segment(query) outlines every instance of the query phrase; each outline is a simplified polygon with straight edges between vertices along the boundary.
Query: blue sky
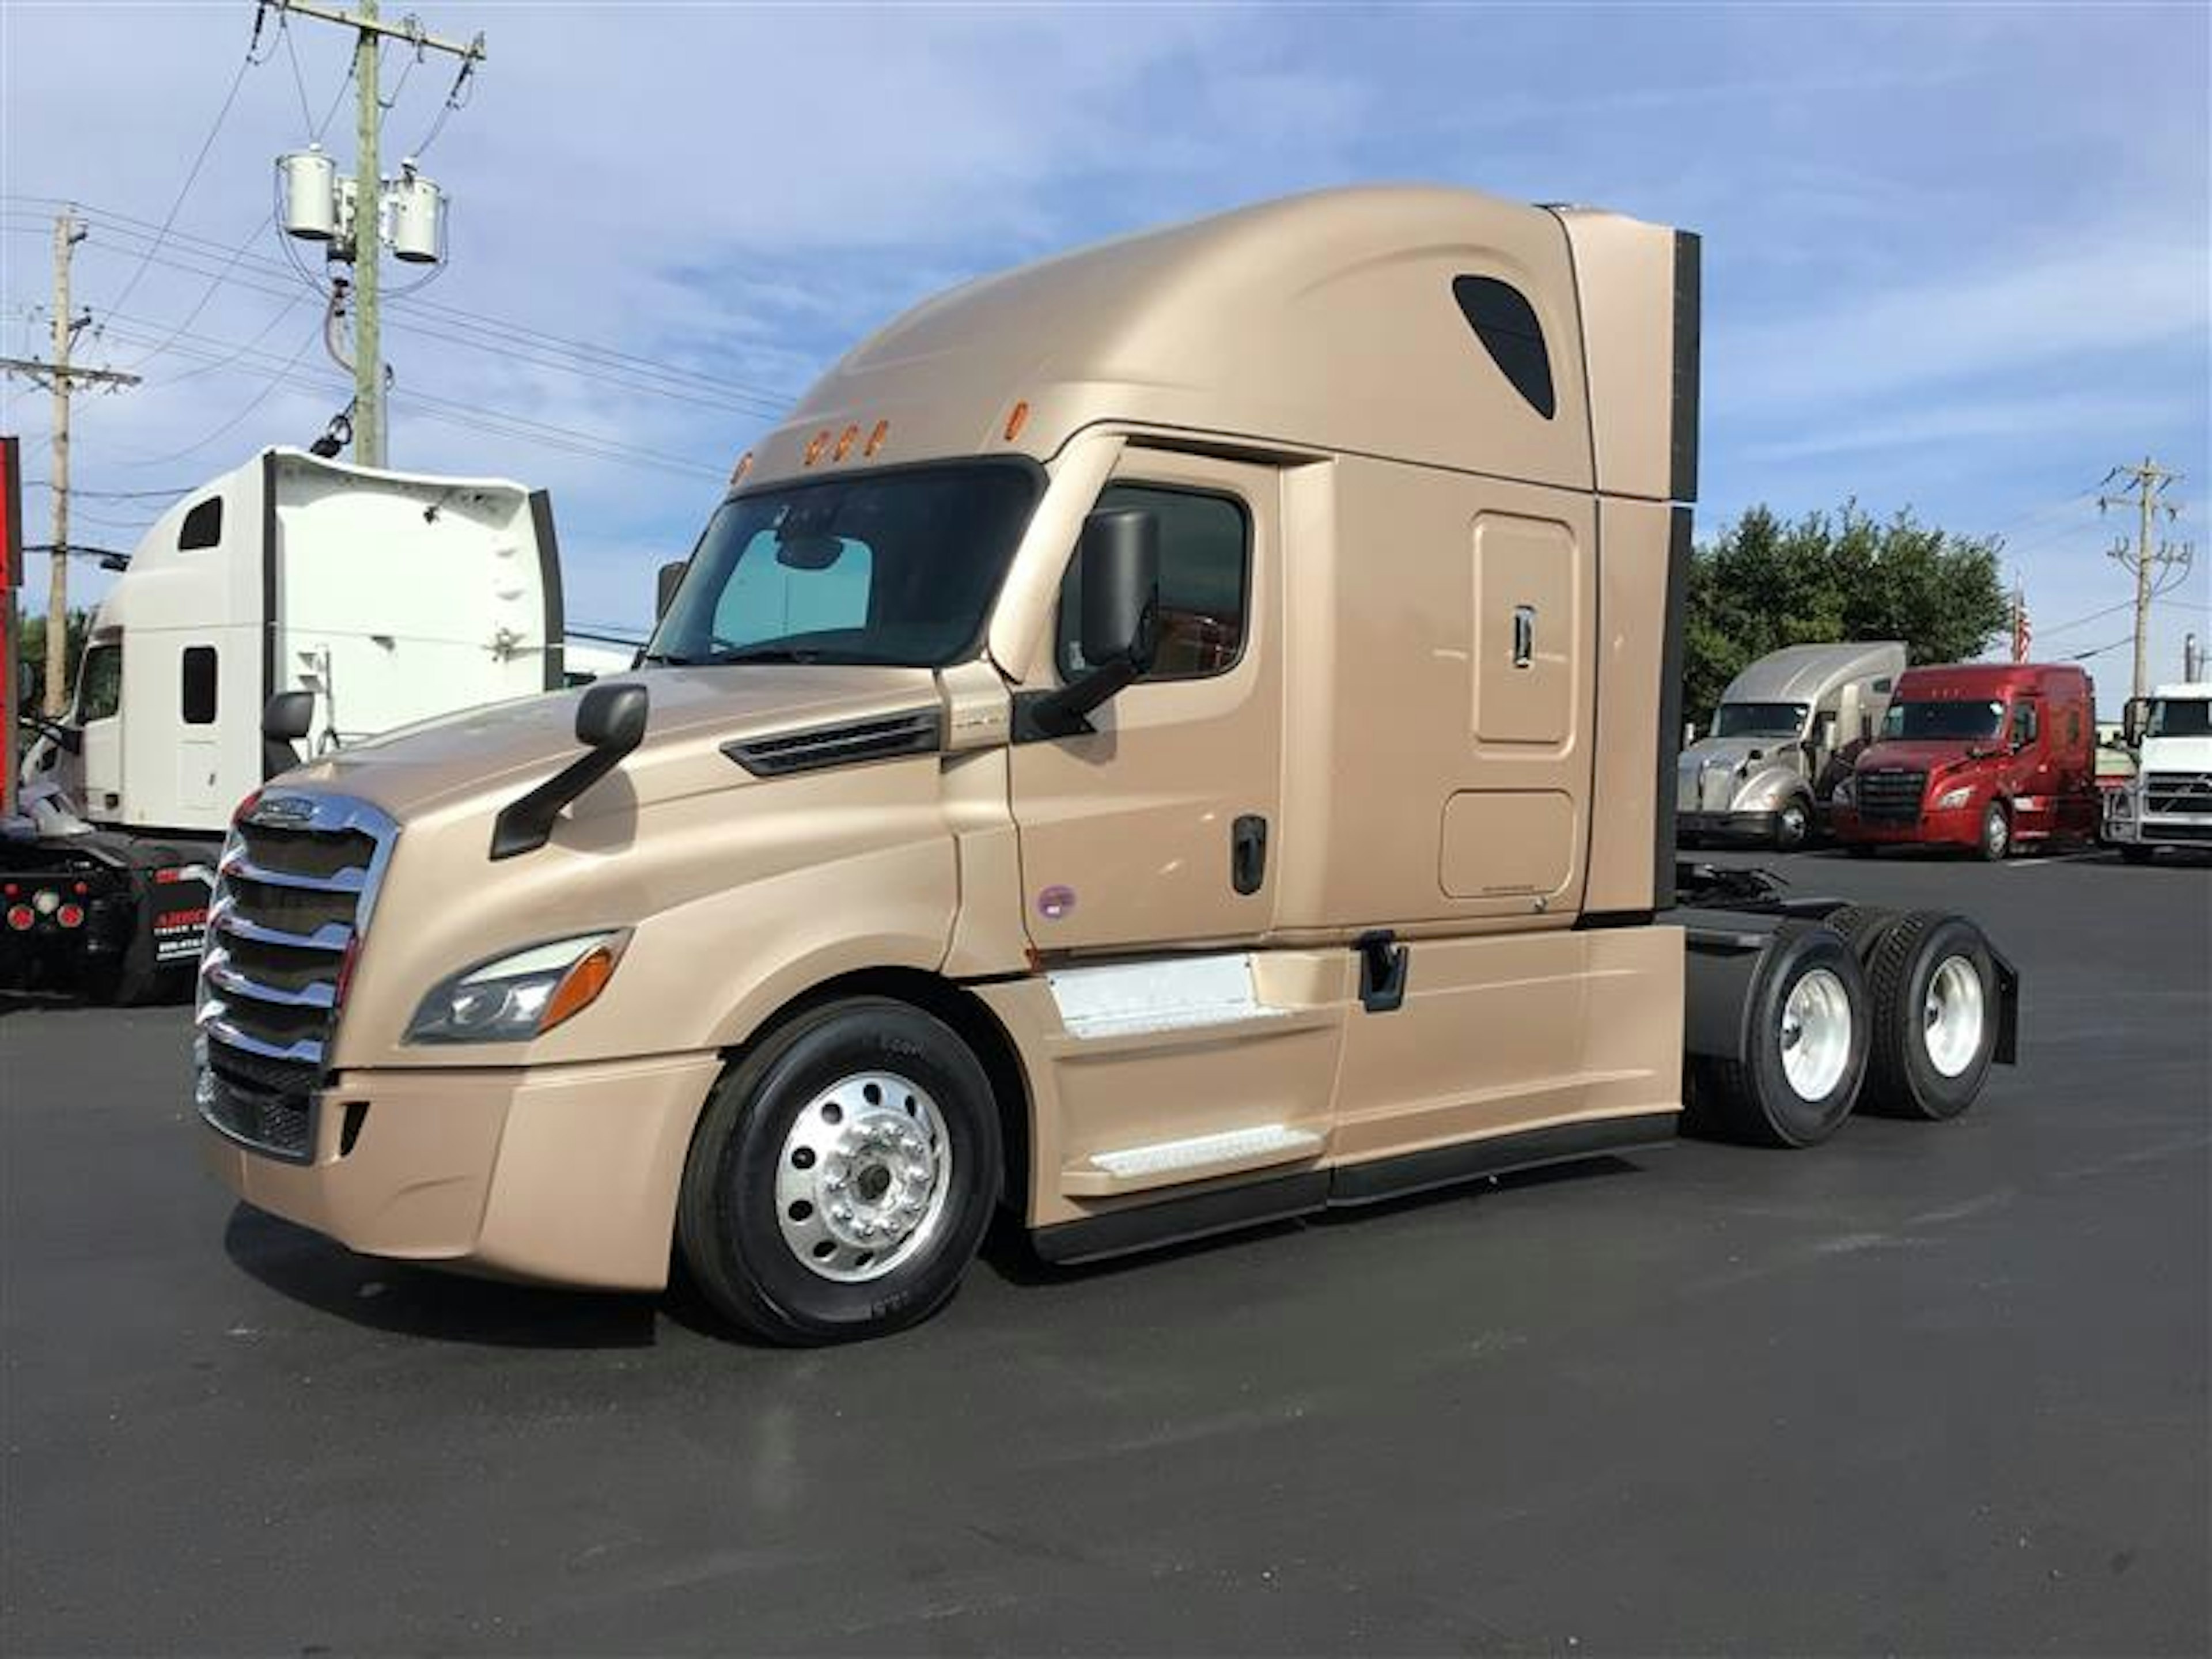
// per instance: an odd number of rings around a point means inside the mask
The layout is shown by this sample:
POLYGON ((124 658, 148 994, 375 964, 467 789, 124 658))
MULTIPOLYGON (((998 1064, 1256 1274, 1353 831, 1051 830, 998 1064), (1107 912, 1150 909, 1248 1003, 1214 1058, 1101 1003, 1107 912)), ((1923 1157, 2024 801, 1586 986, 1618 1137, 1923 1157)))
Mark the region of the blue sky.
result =
MULTIPOLYGON (((2009 542, 2045 657, 2122 641, 2128 592, 2091 497, 2107 466, 2149 453, 2190 476, 2172 495, 2206 558, 2157 616, 2154 672, 2176 672, 2183 629, 2212 635, 2212 45, 2205 6, 899 9, 420 4, 432 29, 488 34, 491 58, 425 159, 453 197, 451 269, 388 319, 397 466, 511 475, 554 491, 574 618, 641 625, 656 562, 686 550, 734 456, 843 344, 905 304, 953 280, 1106 234, 1314 185, 1381 178, 1467 184, 1516 198, 1589 202, 1698 229, 1706 237, 1705 527, 1758 500, 1790 514, 1857 499, 2009 542), (483 318, 538 331, 532 353, 484 348, 483 318), (630 359, 676 365, 697 379, 647 377, 630 359)), ((268 34, 163 242, 153 241, 246 52, 252 6, 0 3, 0 340, 41 349, 53 197, 91 210, 76 292, 106 330, 84 355, 145 374, 143 389, 79 405, 77 482, 110 492, 192 484, 270 441, 306 442, 346 396, 314 336, 318 311, 268 229, 270 157, 301 143, 342 91, 346 53, 336 30, 304 21, 268 34)), ((452 78, 450 61, 387 55, 387 164, 428 131, 452 78)), ((126 544, 155 502, 86 500, 78 532, 126 544)), ((0 416, 40 460, 46 400, 15 386, 0 416)), ((2091 661, 2110 706, 2128 673, 2124 648, 2091 661)), ((349 101, 329 136, 350 156, 349 101)))

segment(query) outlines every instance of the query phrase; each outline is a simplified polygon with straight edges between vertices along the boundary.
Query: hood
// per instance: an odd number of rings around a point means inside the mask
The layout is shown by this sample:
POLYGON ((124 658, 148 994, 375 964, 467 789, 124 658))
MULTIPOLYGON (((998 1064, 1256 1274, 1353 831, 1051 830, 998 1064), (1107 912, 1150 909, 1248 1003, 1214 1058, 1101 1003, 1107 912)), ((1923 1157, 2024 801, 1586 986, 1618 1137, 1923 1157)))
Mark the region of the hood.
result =
MULTIPOLYGON (((599 682, 640 684, 648 690, 649 709, 645 738, 622 763, 629 805, 645 805, 746 781, 749 774, 719 750, 727 741, 940 706, 935 674, 922 668, 750 665, 729 667, 655 670, 599 682)), ((401 821, 471 795, 520 791, 584 752, 573 734, 579 689, 482 707, 386 733, 284 775, 287 782, 329 788, 366 799, 401 821)))
MULTIPOLYGON (((1854 769, 1863 772, 1896 767, 1936 773, 1969 763, 1969 749, 1978 746, 1965 740, 1922 740, 1878 742, 1860 753, 1854 769)), ((1972 758, 1990 759, 2001 757, 2004 752, 1993 739, 1978 741, 1984 752, 1972 758)))
POLYGON ((2212 772, 2212 737, 2161 737, 2144 739, 2140 748, 2139 765, 2143 771, 2212 772))
POLYGON ((1796 739, 1785 736, 1733 736, 1723 738, 1708 737, 1697 740, 1681 751, 1677 765, 1684 771, 1695 772, 1708 766, 1733 770, 1754 759, 1768 762, 1784 759, 1798 750, 1796 739))

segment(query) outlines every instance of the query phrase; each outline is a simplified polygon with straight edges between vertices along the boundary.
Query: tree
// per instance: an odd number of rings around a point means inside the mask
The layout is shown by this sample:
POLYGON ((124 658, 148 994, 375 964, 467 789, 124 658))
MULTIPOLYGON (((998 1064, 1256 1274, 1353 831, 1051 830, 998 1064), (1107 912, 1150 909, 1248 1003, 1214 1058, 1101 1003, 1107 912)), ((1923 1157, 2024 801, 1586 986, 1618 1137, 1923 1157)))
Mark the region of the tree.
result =
MULTIPOLYGON (((25 710, 40 710, 44 706, 46 619, 42 614, 19 617, 17 642, 21 652, 20 660, 28 670, 28 690, 19 705, 25 710)), ((65 647, 67 674, 65 684, 73 685, 89 629, 92 614, 89 610, 72 609, 67 614, 65 647)))
POLYGON ((1998 569, 1999 539, 1964 537, 1919 524, 1908 509, 1878 521, 1852 501, 1832 514, 1819 511, 1787 523, 1764 505, 1753 507, 1693 552, 1689 577, 1684 662, 1685 710, 1702 724, 1709 719, 1728 681, 1753 660, 1787 645, 1859 640, 1901 640, 1913 664, 1961 661, 1977 656, 2007 626, 2009 603, 1998 569))

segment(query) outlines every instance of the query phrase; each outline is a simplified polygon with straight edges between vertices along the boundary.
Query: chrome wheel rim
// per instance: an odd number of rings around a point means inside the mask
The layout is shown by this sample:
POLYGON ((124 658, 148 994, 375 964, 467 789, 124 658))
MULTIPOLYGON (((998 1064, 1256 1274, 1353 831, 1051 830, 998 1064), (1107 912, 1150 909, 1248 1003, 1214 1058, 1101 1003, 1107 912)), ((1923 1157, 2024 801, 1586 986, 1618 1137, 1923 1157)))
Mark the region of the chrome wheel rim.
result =
POLYGON ((1799 978, 1786 998, 1780 1018, 1780 1051, 1785 1079, 1795 1093, 1806 1101, 1822 1101, 1833 1091, 1848 1066, 1851 1036, 1851 1012, 1849 994, 1839 977, 1827 969, 1816 967, 1799 978))
POLYGON ((796 1116, 783 1141, 776 1180, 777 1220, 785 1244, 808 1271, 833 1282, 858 1283, 882 1278, 927 1248, 940 1229, 951 1187, 954 1150, 937 1103, 920 1085, 897 1073, 878 1071, 848 1075, 818 1093, 796 1116))
POLYGON ((1954 955, 1944 960, 1931 979, 1924 1001, 1923 1039, 1929 1062, 1942 1077, 1956 1078, 1967 1069, 1982 1047, 1985 1022, 1985 995, 1981 976, 1969 958, 1954 955))
POLYGON ((2008 823, 2001 809, 1992 808, 1988 816, 1985 834, 1988 845, 1993 852, 2001 854, 2006 849, 2008 841, 2008 823))

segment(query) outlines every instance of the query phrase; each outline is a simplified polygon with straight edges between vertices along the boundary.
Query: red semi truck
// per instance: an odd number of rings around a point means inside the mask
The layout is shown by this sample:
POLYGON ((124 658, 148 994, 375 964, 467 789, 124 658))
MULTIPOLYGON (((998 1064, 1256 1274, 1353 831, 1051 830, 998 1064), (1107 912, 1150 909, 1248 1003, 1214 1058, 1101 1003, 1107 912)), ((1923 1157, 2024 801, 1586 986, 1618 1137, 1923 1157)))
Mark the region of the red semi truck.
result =
POLYGON ((1863 752, 1835 795, 1831 828, 1854 854, 1867 854, 1885 845, 1951 846, 1971 849, 1990 860, 2002 860, 2015 848, 2057 840, 2091 840, 2097 832, 2100 805, 2095 774, 2094 688, 2086 671, 2073 665, 1998 664, 1932 665, 1910 669, 1899 679, 1875 743, 1863 752))

